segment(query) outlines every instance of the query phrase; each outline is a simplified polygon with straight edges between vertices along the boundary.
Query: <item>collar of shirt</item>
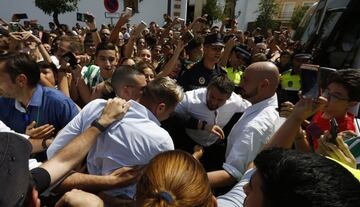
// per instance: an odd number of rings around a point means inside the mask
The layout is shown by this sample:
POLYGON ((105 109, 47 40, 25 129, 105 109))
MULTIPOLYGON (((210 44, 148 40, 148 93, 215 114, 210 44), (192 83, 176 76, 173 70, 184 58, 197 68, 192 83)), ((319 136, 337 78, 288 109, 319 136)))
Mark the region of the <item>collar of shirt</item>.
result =
MULTIPOLYGON (((133 100, 130 100, 131 108, 128 110, 132 110, 136 112, 135 114, 140 115, 144 115, 142 116, 146 117, 157 124, 159 126, 160 126, 160 122, 153 113, 144 106, 141 104, 133 100)), ((128 113, 124 116, 129 117, 127 116, 131 114, 129 113, 128 113)))
POLYGON ((243 116, 247 116, 261 109, 268 107, 273 107, 277 108, 278 106, 277 96, 275 93, 273 96, 255 104, 251 106, 246 109, 243 116))
MULTIPOLYGON (((32 106, 39 107, 42 105, 43 89, 41 85, 40 87, 39 83, 36 87, 34 94, 33 94, 29 103, 28 106, 32 106)), ((15 108, 19 111, 23 113, 26 113, 27 109, 25 109, 16 99, 15 101, 15 108)))

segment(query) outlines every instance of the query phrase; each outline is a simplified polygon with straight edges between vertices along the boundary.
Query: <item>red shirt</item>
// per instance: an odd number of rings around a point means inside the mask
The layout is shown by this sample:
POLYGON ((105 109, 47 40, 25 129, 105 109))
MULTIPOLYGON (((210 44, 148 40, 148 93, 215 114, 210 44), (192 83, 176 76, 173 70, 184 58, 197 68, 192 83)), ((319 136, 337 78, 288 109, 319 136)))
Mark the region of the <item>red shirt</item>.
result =
MULTIPOLYGON (((323 112, 319 112, 317 113, 316 113, 312 120, 310 124, 306 129, 308 139, 310 135, 311 136, 313 141, 313 144, 315 151, 318 147, 318 143, 317 139, 319 139, 322 134, 327 130, 329 131, 330 129, 330 119, 326 119, 322 117, 323 112)), ((343 118, 336 118, 337 124, 338 122, 338 132, 346 131, 347 130, 356 131, 354 122, 354 118, 355 118, 354 114, 348 112, 343 118)))

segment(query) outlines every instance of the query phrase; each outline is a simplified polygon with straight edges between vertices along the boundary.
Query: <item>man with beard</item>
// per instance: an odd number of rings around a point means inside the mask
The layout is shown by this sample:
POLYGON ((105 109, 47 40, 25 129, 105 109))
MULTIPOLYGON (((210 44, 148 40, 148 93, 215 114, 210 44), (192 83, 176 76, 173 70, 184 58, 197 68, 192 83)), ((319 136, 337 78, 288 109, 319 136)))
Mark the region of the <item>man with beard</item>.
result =
POLYGON ((223 131, 224 126, 226 126, 234 114, 237 113, 244 112, 251 104, 240 96, 233 92, 235 87, 233 82, 228 78, 226 74, 223 74, 212 79, 207 88, 202 88, 186 92, 184 98, 177 106, 175 110, 177 114, 182 117, 185 122, 182 126, 185 126, 185 131, 186 135, 183 135, 184 128, 182 128, 181 137, 178 132, 172 136, 174 139, 176 148, 179 148, 187 151, 191 153, 195 145, 201 145, 204 149, 205 153, 201 160, 205 168, 205 169, 212 170, 218 169, 224 161, 222 156, 225 152, 226 146, 219 140, 224 140, 226 137, 223 131), (215 164, 218 163, 216 168, 212 167, 217 165, 215 164))
POLYGON ((228 137, 228 142, 225 157, 225 162, 222 170, 215 171, 207 173, 212 187, 221 187, 233 184, 238 180, 240 180, 246 169, 248 163, 254 160, 256 156, 269 139, 273 131, 273 124, 279 116, 276 110, 278 106, 277 101, 276 91, 279 81, 279 73, 277 68, 272 62, 258 62, 250 65, 244 72, 240 85, 240 92, 243 98, 244 98, 253 104, 247 108, 242 116, 234 126, 231 131, 228 137))

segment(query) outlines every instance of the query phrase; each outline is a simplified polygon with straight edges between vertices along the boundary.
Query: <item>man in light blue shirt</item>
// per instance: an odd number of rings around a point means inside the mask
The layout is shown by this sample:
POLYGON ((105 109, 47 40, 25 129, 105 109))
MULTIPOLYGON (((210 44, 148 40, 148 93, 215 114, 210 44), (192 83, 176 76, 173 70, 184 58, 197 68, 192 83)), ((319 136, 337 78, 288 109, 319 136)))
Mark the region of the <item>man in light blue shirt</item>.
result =
MULTIPOLYGON (((160 78, 151 82, 144 88, 143 93, 138 103, 134 101, 130 100, 131 107, 122 120, 114 123, 105 131, 101 134, 96 143, 90 151, 87 158, 87 166, 90 175, 108 175, 118 168, 126 166, 143 165, 147 164, 153 157, 161 152, 174 149, 173 143, 171 137, 164 129, 160 127, 160 121, 167 119, 174 110, 177 103, 182 99, 183 93, 182 89, 177 85, 175 81, 168 78, 160 78)), ((47 152, 49 157, 51 157, 76 136, 81 133, 92 124, 99 117, 106 102, 103 100, 96 100, 89 103, 57 136, 47 152)), ((102 190, 111 190, 106 193, 112 196, 124 196, 129 198, 133 198, 135 194, 135 185, 119 188, 116 183, 112 183, 103 176, 103 182, 91 182, 91 180, 77 179, 84 174, 74 174, 63 181, 73 184, 72 188, 79 188, 79 186, 89 186, 82 190, 89 190, 93 189, 102 190)), ((71 188, 68 184, 66 187, 71 188)))

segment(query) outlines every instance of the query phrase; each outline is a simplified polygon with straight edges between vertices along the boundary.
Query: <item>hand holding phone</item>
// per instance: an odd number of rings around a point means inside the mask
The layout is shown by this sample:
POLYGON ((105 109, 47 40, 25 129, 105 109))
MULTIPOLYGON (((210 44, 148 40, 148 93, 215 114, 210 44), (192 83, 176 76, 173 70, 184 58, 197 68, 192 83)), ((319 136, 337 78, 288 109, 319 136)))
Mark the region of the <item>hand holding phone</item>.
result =
POLYGON ((318 72, 319 66, 317 65, 307 64, 303 64, 300 66, 301 72, 300 77, 301 83, 301 90, 303 95, 307 97, 312 97, 310 98, 317 99, 319 96, 319 87, 317 82, 318 76, 318 72))
POLYGON ((21 31, 21 27, 19 23, 17 22, 10 22, 9 25, 9 32, 20 32, 21 31))
POLYGON ((182 37, 181 39, 185 45, 186 44, 189 43, 194 37, 194 35, 188 30, 182 37))
POLYGON ((77 21, 86 22, 92 22, 94 21, 94 17, 91 15, 84 13, 77 13, 77 21))
POLYGON ((66 53, 60 58, 64 61, 68 63, 69 63, 73 70, 76 69, 77 61, 76 57, 73 53, 69 51, 69 52, 66 53))

